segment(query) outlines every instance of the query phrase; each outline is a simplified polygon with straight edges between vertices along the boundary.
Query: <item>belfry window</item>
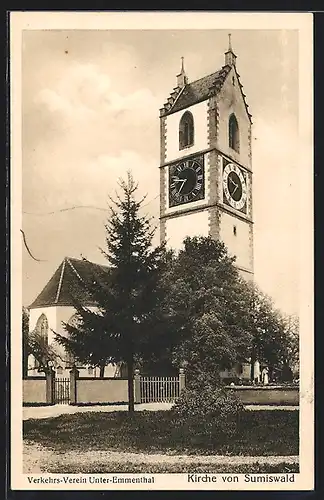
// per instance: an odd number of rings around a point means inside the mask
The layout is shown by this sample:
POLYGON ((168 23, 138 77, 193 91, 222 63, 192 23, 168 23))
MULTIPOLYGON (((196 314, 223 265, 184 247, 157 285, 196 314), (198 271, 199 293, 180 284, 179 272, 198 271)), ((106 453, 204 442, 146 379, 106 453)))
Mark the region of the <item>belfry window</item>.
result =
POLYGON ((191 113, 187 111, 188 112, 185 112, 181 118, 179 126, 179 148, 180 150, 190 146, 194 144, 194 122, 193 117, 191 113))
POLYGON ((239 140, 239 129, 237 120, 234 114, 232 114, 229 119, 229 147, 234 150, 238 152, 239 152, 239 145, 240 147, 239 140))

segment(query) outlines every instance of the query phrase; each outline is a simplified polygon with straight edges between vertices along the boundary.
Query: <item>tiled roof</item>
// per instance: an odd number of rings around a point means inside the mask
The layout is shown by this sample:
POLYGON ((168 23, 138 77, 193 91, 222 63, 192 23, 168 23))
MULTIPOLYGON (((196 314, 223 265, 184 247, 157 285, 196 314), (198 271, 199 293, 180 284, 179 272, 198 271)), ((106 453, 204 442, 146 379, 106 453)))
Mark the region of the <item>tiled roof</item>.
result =
POLYGON ((109 269, 108 267, 93 263, 88 261, 71 258, 66 257, 55 272, 44 288, 29 308, 34 308, 56 306, 74 306, 74 299, 80 301, 82 305, 87 306, 96 305, 87 290, 86 285, 91 283, 95 278, 99 279, 106 276, 109 269))
POLYGON ((185 85, 181 92, 177 95, 173 101, 170 97, 162 109, 162 114, 169 114, 180 110, 199 102, 207 99, 211 96, 217 94, 220 90, 224 82, 227 75, 231 71, 231 66, 224 66, 219 70, 198 80, 192 82, 185 85))
MULTIPOLYGON (((176 87, 167 100, 160 112, 160 116, 165 116, 181 110, 199 102, 206 100, 210 97, 219 93, 226 78, 233 66, 225 65, 219 70, 198 80, 188 83, 181 89, 180 87, 176 87)), ((242 86, 240 82, 240 76, 235 69, 247 113, 251 122, 251 117, 246 100, 246 96, 242 90, 242 86)))

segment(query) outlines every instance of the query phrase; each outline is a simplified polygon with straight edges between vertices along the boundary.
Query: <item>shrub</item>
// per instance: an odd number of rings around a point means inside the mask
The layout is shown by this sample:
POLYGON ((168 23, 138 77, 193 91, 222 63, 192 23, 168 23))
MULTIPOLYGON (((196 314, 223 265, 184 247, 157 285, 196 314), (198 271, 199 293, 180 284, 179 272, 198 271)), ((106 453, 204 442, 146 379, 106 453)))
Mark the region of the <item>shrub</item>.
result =
POLYGON ((202 389, 184 389, 180 397, 172 408, 174 427, 176 432, 182 434, 184 438, 189 434, 198 436, 208 436, 211 441, 227 439, 233 437, 238 431, 241 418, 245 410, 243 405, 234 392, 224 388, 215 388, 207 386, 202 389))

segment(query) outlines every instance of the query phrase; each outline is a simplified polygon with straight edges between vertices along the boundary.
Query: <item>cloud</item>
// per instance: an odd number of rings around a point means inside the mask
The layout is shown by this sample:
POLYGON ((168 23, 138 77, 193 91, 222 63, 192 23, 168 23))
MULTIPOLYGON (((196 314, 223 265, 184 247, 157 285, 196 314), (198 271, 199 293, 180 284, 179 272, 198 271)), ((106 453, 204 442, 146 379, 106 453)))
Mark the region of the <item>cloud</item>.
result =
POLYGON ((59 80, 53 88, 44 88, 40 90, 35 99, 36 103, 46 106, 49 112, 60 112, 64 118, 79 120, 95 118, 99 113, 101 117, 106 114, 114 114, 118 112, 123 111, 130 113, 136 113, 140 112, 142 120, 147 114, 152 115, 152 110, 156 111, 159 105, 158 100, 148 88, 141 88, 125 94, 122 94, 112 88, 111 81, 108 74, 103 72, 99 67, 93 64, 83 64, 75 62, 64 72, 59 80))
POLYGON ((108 197, 113 196, 118 188, 118 179, 127 179, 127 171, 131 171, 135 181, 139 184, 138 194, 139 198, 148 194, 147 201, 155 197, 159 192, 159 169, 157 163, 131 150, 124 150, 119 155, 102 154, 87 158, 77 157, 65 149, 59 149, 49 156, 45 147, 39 149, 35 158, 37 165, 44 164, 46 168, 38 170, 37 185, 26 184, 24 188, 24 202, 26 211, 46 212, 60 209, 75 205, 90 205, 107 208, 108 197))
POLYGON ((90 162, 88 169, 92 177, 96 179, 95 183, 102 181, 106 181, 108 188, 107 194, 112 195, 118 187, 118 179, 126 179, 128 170, 132 173, 134 179, 138 184, 138 196, 143 196, 148 195, 148 200, 156 196, 159 192, 159 169, 157 164, 146 159, 134 151, 125 150, 118 156, 100 155, 90 162))
POLYGON ((52 113, 58 112, 65 117, 70 119, 74 118, 78 119, 89 118, 92 113, 91 109, 80 102, 74 102, 66 97, 53 90, 49 89, 43 89, 39 94, 36 102, 43 104, 47 107, 49 112, 52 113))

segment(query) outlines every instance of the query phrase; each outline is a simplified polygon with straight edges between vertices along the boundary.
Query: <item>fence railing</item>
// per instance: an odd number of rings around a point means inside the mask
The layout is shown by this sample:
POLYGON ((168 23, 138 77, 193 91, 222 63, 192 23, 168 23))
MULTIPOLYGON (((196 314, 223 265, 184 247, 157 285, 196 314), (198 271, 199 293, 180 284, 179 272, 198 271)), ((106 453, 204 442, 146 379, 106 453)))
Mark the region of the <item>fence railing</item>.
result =
POLYGON ((160 402, 173 403, 180 395, 181 391, 185 386, 185 378, 184 371, 182 368, 178 376, 168 377, 164 376, 160 377, 154 376, 141 376, 138 370, 136 370, 134 379, 135 383, 135 402, 142 403, 160 402))
POLYGON ((180 386, 178 377, 147 377, 143 376, 145 377, 141 377, 140 383, 141 391, 141 403, 154 402, 173 402, 179 397, 180 393, 180 386))
MULTIPOLYGON (((37 377, 37 380, 24 380, 24 403, 47 404, 81 404, 126 403, 128 399, 127 379, 121 378, 110 377, 102 379, 89 377, 85 378, 79 377, 79 372, 75 368, 70 371, 70 378, 56 378, 54 370, 50 372, 43 378, 37 377)), ((176 401, 185 385, 185 377, 184 370, 180 369, 178 376, 168 377, 150 377, 140 375, 139 371, 135 369, 134 378, 134 399, 135 403, 172 403, 176 401)))
POLYGON ((70 379, 68 378, 57 378, 55 379, 54 390, 54 402, 57 404, 69 404, 70 402, 70 379))

